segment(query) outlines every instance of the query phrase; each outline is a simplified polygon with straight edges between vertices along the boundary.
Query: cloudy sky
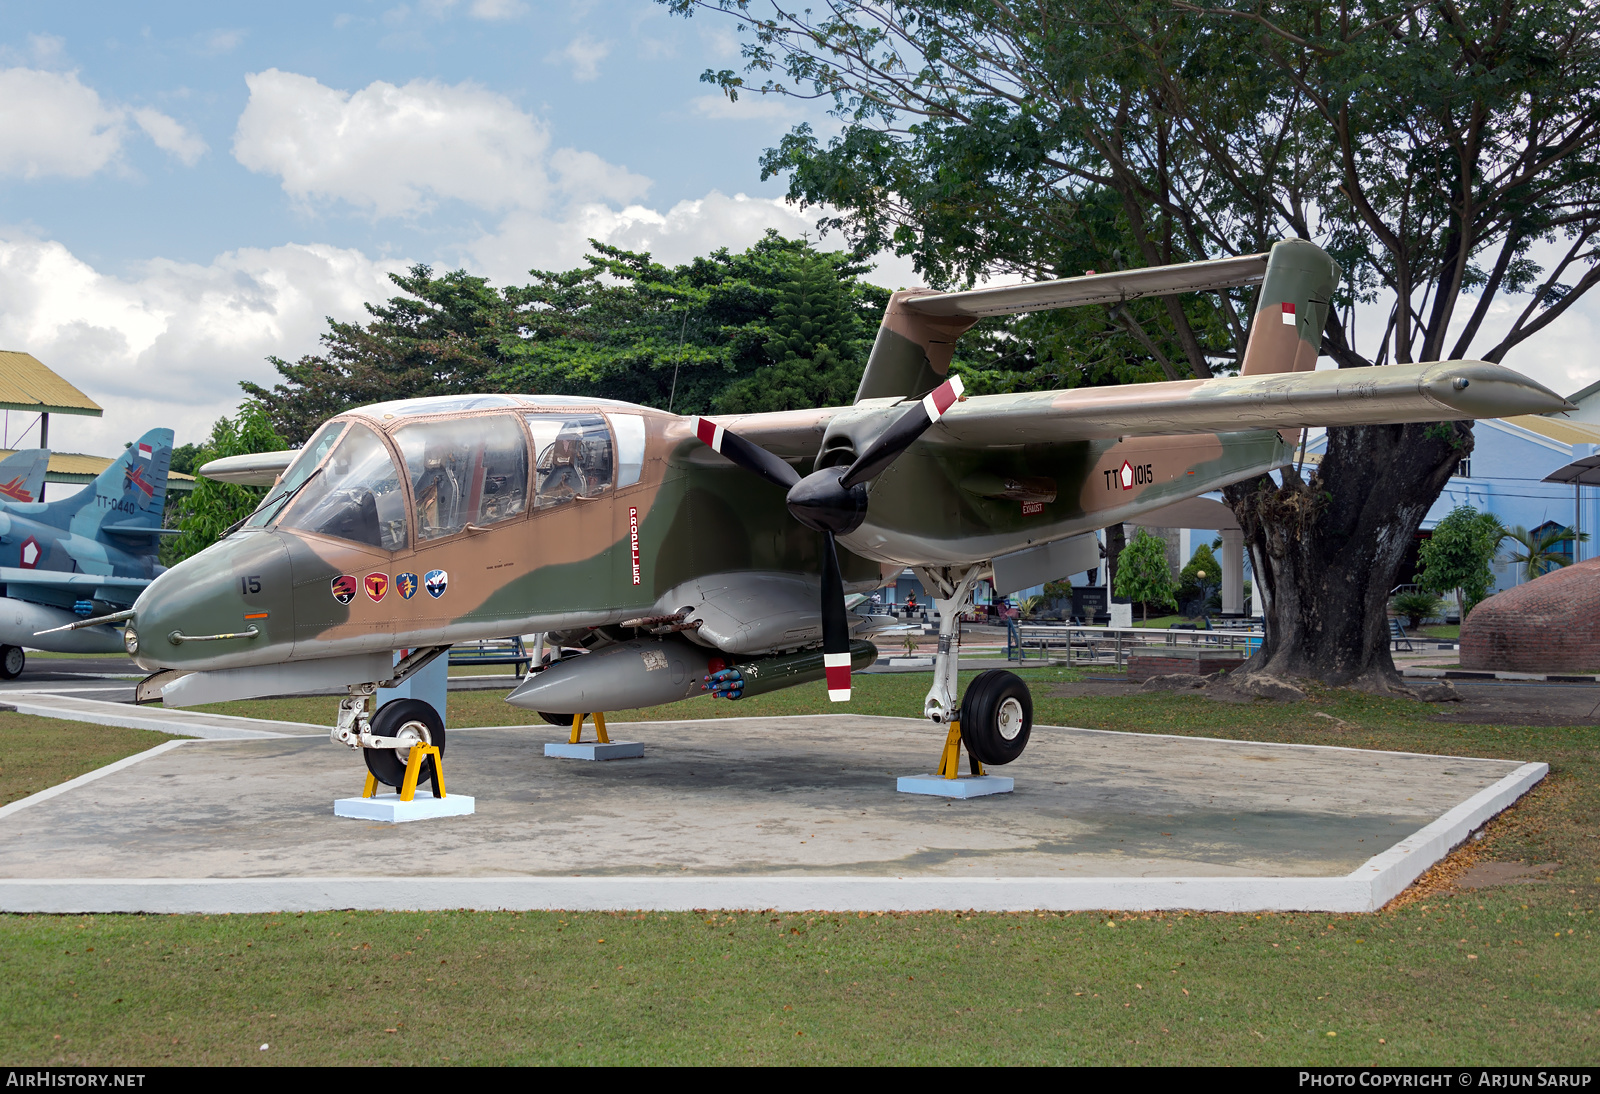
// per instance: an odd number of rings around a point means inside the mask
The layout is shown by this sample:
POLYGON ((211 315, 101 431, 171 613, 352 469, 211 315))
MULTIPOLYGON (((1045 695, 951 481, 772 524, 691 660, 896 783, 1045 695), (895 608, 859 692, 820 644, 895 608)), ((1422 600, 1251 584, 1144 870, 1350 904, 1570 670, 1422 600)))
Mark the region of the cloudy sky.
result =
MULTIPOLYGON (((392 295, 385 274, 417 261, 482 273, 499 283, 521 280, 528 269, 577 266, 591 236, 679 261, 719 246, 745 247, 768 226, 796 234, 816 219, 781 202, 782 180, 760 181, 755 159, 807 109, 793 103, 724 99, 697 79, 702 70, 739 65, 732 21, 671 18, 652 0, 347 0, 323 3, 16 4, 0 1, 0 349, 29 350, 108 408, 104 418, 53 422, 55 447, 111 454, 152 424, 172 425, 181 442, 198 439, 239 401, 238 380, 271 381, 270 354, 292 359, 314 349, 326 317, 359 318, 362 302, 392 295)), ((1510 362, 1565 392, 1600 378, 1592 302, 1510 362)), ((885 261, 876 279, 892 288, 915 281, 909 263, 885 261)), ((28 420, 11 414, 9 442, 28 420)))
MULTIPOLYGON (((795 105, 727 101, 697 79, 703 69, 738 63, 731 22, 674 19, 650 0, 425 0, 352 3, 0 5, 0 348, 30 351, 103 404, 106 416, 53 422, 55 447, 110 453, 153 423, 173 425, 181 441, 197 439, 239 402, 238 379, 270 380, 269 354, 292 358, 314 349, 326 317, 359 318, 362 302, 393 295, 384 275, 416 261, 471 269, 502 283, 524 279, 527 269, 575 267, 592 236, 678 261, 720 246, 745 247, 770 226, 798 234, 816 220, 781 202, 782 182, 761 182, 755 159, 802 113, 795 105)), ((912 280, 908 264, 889 262, 879 276, 894 287, 912 280)), ((12 413, 9 440, 31 419, 12 413)))

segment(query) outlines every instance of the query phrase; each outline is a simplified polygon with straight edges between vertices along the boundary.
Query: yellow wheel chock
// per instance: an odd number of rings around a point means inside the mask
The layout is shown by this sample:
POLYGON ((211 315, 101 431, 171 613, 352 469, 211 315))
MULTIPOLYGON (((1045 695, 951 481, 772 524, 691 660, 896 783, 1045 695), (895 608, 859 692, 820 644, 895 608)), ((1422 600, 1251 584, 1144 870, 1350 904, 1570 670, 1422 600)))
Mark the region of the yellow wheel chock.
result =
POLYGON ((601 744, 610 744, 603 712, 598 712, 574 714, 571 732, 568 743, 575 745, 581 743, 582 729, 586 718, 592 718, 595 726, 597 742, 601 744))
MULTIPOLYGON (((415 744, 410 750, 405 774, 399 796, 401 801, 410 802, 414 800, 422 764, 430 755, 433 759, 431 780, 435 799, 446 798, 442 769, 442 758, 438 748, 430 744, 415 744)), ((362 798, 375 798, 379 784, 374 775, 369 772, 365 783, 362 798)))
MULTIPOLYGON (((955 720, 950 723, 939 766, 936 773, 940 777, 952 780, 959 777, 960 755, 962 740, 959 720, 955 720)), ((969 753, 971 775, 980 776, 986 774, 983 765, 969 753)))

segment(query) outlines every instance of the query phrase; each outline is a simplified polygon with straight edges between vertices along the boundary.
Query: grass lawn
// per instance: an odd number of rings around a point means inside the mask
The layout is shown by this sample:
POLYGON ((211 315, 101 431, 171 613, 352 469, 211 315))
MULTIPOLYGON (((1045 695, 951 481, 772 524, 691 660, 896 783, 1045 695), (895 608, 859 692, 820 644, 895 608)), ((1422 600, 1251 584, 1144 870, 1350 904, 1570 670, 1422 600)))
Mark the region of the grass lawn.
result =
MULTIPOLYGON (((0 991, 0 1057, 17 1064, 302 1063, 847 1063, 1588 1064, 1600 1056, 1600 978, 1595 977, 1596 905, 1600 897, 1600 726, 1543 728, 1439 724, 1430 705, 1322 690, 1302 704, 1222 704, 1176 694, 1052 698, 1053 685, 1083 678, 1071 669, 1028 669, 1039 723, 1546 760, 1553 771, 1542 785, 1387 910, 1371 915, 913 914, 909 915, 374 913, 226 916, 0 916, 0 943, 11 967, 0 991), (1548 882, 1456 893, 1442 883, 1472 859, 1558 864, 1548 882)), ((800 713, 828 708, 819 685, 731 703, 697 699, 633 717, 800 713)), ((914 714, 929 680, 926 674, 858 675, 852 713, 914 714)), ((493 693, 453 693, 449 718, 456 724, 512 724, 522 716, 493 693)), ((289 717, 287 704, 308 703, 298 719, 326 723, 333 699, 221 704, 226 713, 289 717)))
POLYGON ((0 711, 0 805, 4 805, 175 738, 169 735, 142 730, 95 725, 0 711))

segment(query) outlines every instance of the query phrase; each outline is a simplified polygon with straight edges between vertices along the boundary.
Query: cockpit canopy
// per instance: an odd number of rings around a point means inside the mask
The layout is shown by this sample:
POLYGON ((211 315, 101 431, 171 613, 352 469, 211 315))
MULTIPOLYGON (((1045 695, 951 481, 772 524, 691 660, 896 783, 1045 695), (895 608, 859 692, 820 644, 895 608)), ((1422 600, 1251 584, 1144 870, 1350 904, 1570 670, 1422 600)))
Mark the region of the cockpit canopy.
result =
POLYGON ((400 401, 366 408, 325 424, 310 440, 246 525, 263 528, 281 517, 281 526, 395 551, 479 529, 638 483, 642 471, 646 430, 639 408, 609 401, 498 395, 476 395, 400 401), (635 413, 609 413, 610 406, 626 407, 635 413))

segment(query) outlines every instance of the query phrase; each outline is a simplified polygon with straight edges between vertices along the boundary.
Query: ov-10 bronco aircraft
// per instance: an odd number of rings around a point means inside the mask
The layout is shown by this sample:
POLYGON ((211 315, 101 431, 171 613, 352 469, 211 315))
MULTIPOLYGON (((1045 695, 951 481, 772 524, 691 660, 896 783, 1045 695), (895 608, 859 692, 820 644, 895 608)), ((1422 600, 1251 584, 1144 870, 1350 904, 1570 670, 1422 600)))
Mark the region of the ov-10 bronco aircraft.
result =
POLYGON ((492 394, 413 399, 367 406, 333 417, 297 452, 229 458, 201 469, 214 478, 276 485, 237 532, 157 578, 130 609, 89 622, 125 622, 126 649, 151 675, 140 694, 176 705, 346 685, 332 738, 363 753, 378 780, 396 786, 412 743, 444 744, 440 718, 424 704, 401 699, 370 710, 376 687, 394 685, 457 642, 544 631, 555 648, 585 648, 532 674, 507 700, 554 717, 659 704, 711 691, 729 700, 824 677, 832 700, 850 698, 850 673, 877 655, 865 636, 888 621, 852 614, 846 602, 914 566, 940 613, 938 656, 923 714, 947 730, 955 723, 975 765, 1015 761, 1029 741, 1032 702, 1023 680, 1008 672, 984 673, 957 699, 958 616, 984 576, 1003 594, 1097 565, 1096 530, 1289 463, 1303 427, 1475 418, 1563 410, 1563 398, 1503 366, 1474 360, 1312 372, 1339 268, 1312 243, 1281 241, 1269 254, 952 293, 912 290, 893 293, 852 407, 698 418, 594 398, 492 394), (1255 284, 1261 289, 1239 377, 968 398, 948 371, 955 342, 979 317, 1255 284))

